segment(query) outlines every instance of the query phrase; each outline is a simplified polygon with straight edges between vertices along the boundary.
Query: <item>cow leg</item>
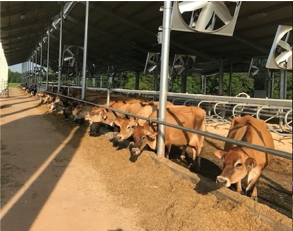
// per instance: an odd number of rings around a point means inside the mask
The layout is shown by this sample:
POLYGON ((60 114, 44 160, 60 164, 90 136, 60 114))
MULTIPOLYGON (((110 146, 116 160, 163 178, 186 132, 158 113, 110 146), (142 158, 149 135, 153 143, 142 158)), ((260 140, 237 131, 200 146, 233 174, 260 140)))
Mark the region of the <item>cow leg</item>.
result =
MULTIPOLYGON (((254 177, 254 178, 250 180, 248 186, 246 188, 245 193, 248 197, 250 193, 251 191, 251 196, 250 196, 253 200, 257 201, 257 191, 256 184, 260 176, 260 174, 254 177)), ((248 174, 248 178, 249 180, 249 176, 248 174)))
POLYGON ((241 180, 236 183, 237 192, 241 193, 242 191, 242 189, 241 180))
POLYGON ((257 194, 257 188, 258 187, 254 186, 251 196, 252 199, 256 201, 258 201, 257 194))
POLYGON ((180 159, 183 160, 185 159, 187 146, 183 146, 182 153, 181 151, 180 159))
POLYGON ((199 155, 197 155, 196 149, 192 147, 192 158, 193 162, 189 167, 190 169, 194 169, 195 172, 199 172, 200 168, 201 156, 199 155))

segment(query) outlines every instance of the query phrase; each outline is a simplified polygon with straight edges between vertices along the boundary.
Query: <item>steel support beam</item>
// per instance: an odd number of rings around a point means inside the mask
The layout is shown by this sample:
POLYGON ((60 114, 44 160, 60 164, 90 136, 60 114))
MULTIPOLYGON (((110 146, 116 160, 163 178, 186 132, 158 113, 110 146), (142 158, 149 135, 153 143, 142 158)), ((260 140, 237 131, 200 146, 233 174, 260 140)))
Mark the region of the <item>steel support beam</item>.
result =
POLYGON ((61 4, 60 18, 61 18, 60 24, 59 39, 59 54, 58 71, 58 83, 57 92, 61 91, 60 90, 61 79, 62 67, 62 42, 63 26, 63 4, 61 4))
POLYGON ((83 101, 85 97, 86 83, 86 73, 87 55, 87 51, 88 33, 88 26, 89 8, 89 1, 86 2, 85 12, 85 16, 84 33, 84 45, 83 54, 83 58, 82 81, 82 87, 81 98, 83 101))

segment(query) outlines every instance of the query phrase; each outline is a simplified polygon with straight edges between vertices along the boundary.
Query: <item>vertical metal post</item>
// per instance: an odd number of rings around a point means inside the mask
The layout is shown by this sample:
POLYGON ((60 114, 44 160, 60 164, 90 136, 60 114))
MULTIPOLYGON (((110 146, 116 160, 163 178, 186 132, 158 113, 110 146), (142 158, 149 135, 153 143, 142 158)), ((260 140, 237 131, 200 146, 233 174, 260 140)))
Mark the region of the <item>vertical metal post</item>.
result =
POLYGON ((267 70, 268 83, 267 88, 267 96, 268 98, 272 98, 271 89, 271 71, 269 70, 267 70))
POLYGON ((181 76, 181 93, 186 93, 187 78, 187 74, 186 73, 182 73, 184 74, 181 76))
POLYGON ((28 75, 27 84, 25 85, 29 85, 31 77, 30 74, 31 76, 31 64, 32 66, 31 62, 32 64, 32 59, 30 55, 29 59, 28 70, 28 75))
POLYGON ((271 97, 273 100, 274 96, 274 72, 271 71, 271 90, 270 88, 271 93, 271 97))
POLYGON ((46 69, 47 67, 46 80, 46 90, 48 90, 48 84, 49 70, 49 66, 50 50, 50 25, 49 23, 48 30, 48 37, 47 44, 48 42, 47 47, 47 65, 46 69))
MULTIPOLYGON (((43 38, 41 41, 40 47, 41 45, 40 50, 41 48, 40 55, 40 70, 39 74, 40 80, 40 88, 43 88, 42 87, 43 82, 42 67, 42 54, 43 56, 42 52, 43 42, 43 38)), ((40 90, 42 89, 40 89, 38 89, 40 90)))
POLYGON ((231 84, 232 80, 233 68, 233 62, 231 62, 230 65, 230 69, 229 80, 228 95, 229 96, 231 96, 232 92, 231 94, 231 86, 232 88, 231 84))
POLYGON ((32 85, 33 81, 34 67, 34 57, 32 54, 31 61, 32 59, 31 64, 31 72, 29 86, 32 85))
POLYGON ((223 60, 220 61, 219 72, 219 95, 222 96, 223 94, 223 60))
POLYGON ((61 79, 62 63, 62 43, 63 21, 63 3, 61 4, 60 19, 61 19, 60 23, 59 44, 59 55, 58 72, 58 83, 57 92, 61 91, 60 90, 61 79))
MULTIPOLYGON (((164 1, 163 22, 163 30, 161 60, 160 86, 159 105, 159 113, 158 118, 161 122, 166 120, 166 106, 168 86, 169 64, 169 60, 170 38, 170 34, 171 30, 170 26, 171 18, 171 14, 172 2, 170 1, 164 1)), ((157 150, 157 154, 160 158, 165 156, 165 126, 159 123, 158 128, 158 135, 157 150)))
POLYGON ((283 69, 280 69, 280 82, 279 80, 280 85, 278 86, 280 86, 279 91, 279 99, 286 99, 287 91, 287 71, 283 69))
POLYGON ((101 73, 100 78, 100 88, 103 88, 103 75, 101 73))
POLYGON ((137 70, 135 78, 135 90, 138 90, 139 88, 139 73, 137 70))
POLYGON ((36 48, 35 56, 35 60, 34 71, 35 81, 35 85, 38 83, 37 78, 36 69, 37 71, 37 53, 38 53, 36 48))
POLYGON ((86 10, 85 8, 86 13, 85 16, 85 21, 84 38, 84 45, 83 62, 83 68, 82 87, 81 99, 83 100, 85 96, 86 80, 86 72, 87 54, 87 50, 88 32, 88 25, 89 7, 89 1, 86 1, 86 6, 85 4, 86 10))
POLYGON ((24 83, 25 84, 27 82, 29 74, 29 68, 30 62, 29 64, 30 60, 29 58, 27 61, 27 66, 26 77, 24 83))
POLYGON ((204 75, 204 93, 202 94, 206 95, 206 91, 207 81, 207 77, 208 76, 204 75))

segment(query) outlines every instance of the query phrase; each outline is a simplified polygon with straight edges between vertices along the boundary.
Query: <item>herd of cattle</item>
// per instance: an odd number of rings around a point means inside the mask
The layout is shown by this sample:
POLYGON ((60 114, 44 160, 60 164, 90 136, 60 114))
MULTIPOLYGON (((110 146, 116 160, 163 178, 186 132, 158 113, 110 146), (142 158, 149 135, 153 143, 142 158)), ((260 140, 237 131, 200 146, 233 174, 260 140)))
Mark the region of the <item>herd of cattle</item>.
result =
MULTIPOLYGON (((71 118, 79 124, 86 120, 90 127, 90 136, 94 136, 98 134, 101 126, 107 126, 118 132, 115 138, 118 141, 129 139, 133 140, 130 156, 130 160, 135 162, 146 146, 153 150, 156 150, 157 140, 158 124, 152 121, 157 120, 159 106, 158 102, 138 97, 129 97, 115 94, 111 95, 111 100, 107 102, 107 94, 98 92, 86 91, 84 101, 78 100, 82 97, 78 91, 72 91, 69 96, 64 91, 57 94, 47 92, 33 92, 40 100, 41 104, 46 104, 50 110, 62 110, 66 120, 71 118), (129 113, 135 115, 130 117, 129 113), (148 120, 142 118, 148 118, 148 120)), ((244 193, 256 200, 257 198, 257 191, 256 184, 263 170, 272 161, 272 155, 248 148, 236 145, 226 142, 223 150, 217 150, 214 154, 223 161, 223 171, 217 178, 217 183, 228 188, 232 184, 236 184, 238 192, 242 192, 242 187, 241 181, 247 176, 247 186, 244 193)), ((274 149, 274 145, 272 135, 267 129, 267 124, 262 120, 256 119, 248 115, 241 117, 236 117, 232 120, 228 136, 230 138, 269 148, 274 149)), ((181 159, 185 156, 187 147, 192 150, 192 161, 190 168, 200 172, 200 165, 201 153, 204 143, 204 136, 194 133, 167 126, 166 125, 165 138, 165 150, 166 158, 168 158, 172 145, 183 148, 181 159)), ((179 106, 167 101, 166 110, 166 122, 168 123, 202 131, 206 131, 206 113, 204 109, 196 106, 179 106)))

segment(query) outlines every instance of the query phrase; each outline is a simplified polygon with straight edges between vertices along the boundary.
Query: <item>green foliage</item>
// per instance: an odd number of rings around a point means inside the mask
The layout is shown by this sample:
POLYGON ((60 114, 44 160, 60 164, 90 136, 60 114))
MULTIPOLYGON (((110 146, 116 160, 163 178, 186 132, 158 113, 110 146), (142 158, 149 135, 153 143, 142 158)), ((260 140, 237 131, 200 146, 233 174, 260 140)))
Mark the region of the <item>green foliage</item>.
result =
POLYGON ((8 72, 8 82, 11 83, 21 83, 21 73, 17 72, 14 72, 9 69, 8 72))
MULTIPOLYGON (((245 73, 233 73, 231 79, 231 86, 229 89, 229 81, 230 73, 224 73, 223 78, 223 95, 229 96, 235 96, 242 92, 246 93, 252 97, 254 90, 265 90, 265 78, 261 76, 257 78, 251 78, 245 73)), ((204 87, 204 78, 199 75, 191 76, 187 76, 186 92, 193 94, 203 94, 205 89, 205 94, 210 95, 219 95, 219 74, 210 76, 206 77, 206 90, 204 87)), ((155 84, 154 85, 155 78, 153 75, 141 73, 139 77, 139 90, 154 90, 155 84)), ((135 73, 131 72, 127 72, 126 77, 123 81, 124 88, 129 89, 135 89, 135 73)), ((181 92, 181 77, 173 77, 169 83, 169 91, 179 93, 181 92)), ((292 72, 287 72, 287 99, 292 99, 292 72)), ((273 86, 274 91, 273 98, 279 99, 279 74, 275 74, 273 86)), ((159 85, 159 79, 158 82, 159 85)))
MULTIPOLYGON (((274 74, 273 89, 273 98, 278 99, 279 97, 279 86, 280 78, 280 74, 279 72, 275 72, 274 74)), ((292 92, 293 88, 292 81, 292 72, 287 72, 287 97, 285 98, 292 100, 292 92)))

